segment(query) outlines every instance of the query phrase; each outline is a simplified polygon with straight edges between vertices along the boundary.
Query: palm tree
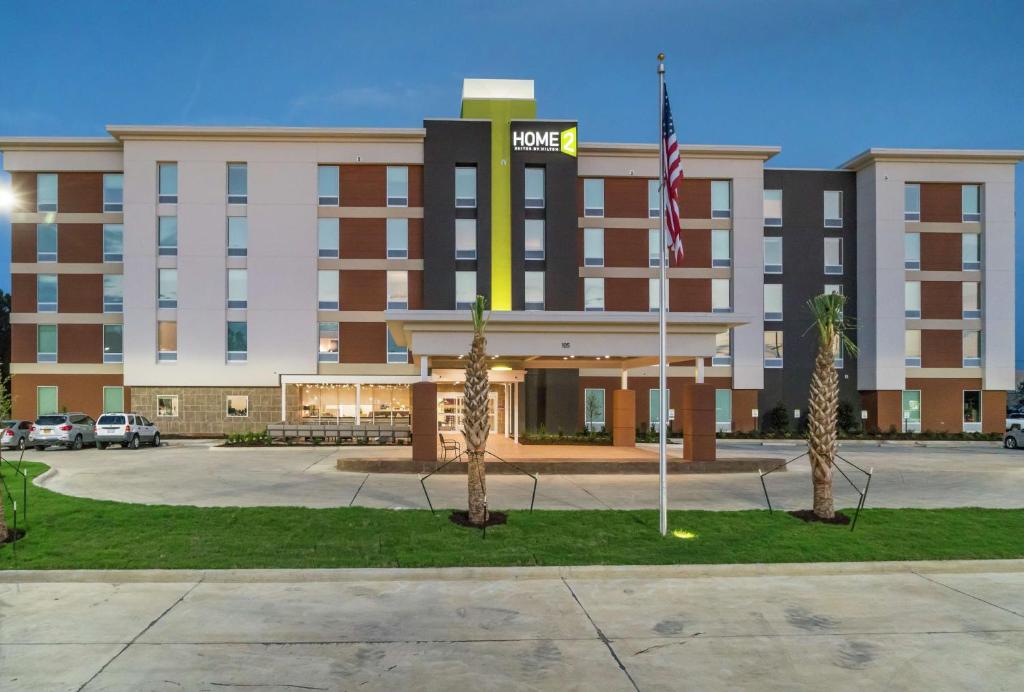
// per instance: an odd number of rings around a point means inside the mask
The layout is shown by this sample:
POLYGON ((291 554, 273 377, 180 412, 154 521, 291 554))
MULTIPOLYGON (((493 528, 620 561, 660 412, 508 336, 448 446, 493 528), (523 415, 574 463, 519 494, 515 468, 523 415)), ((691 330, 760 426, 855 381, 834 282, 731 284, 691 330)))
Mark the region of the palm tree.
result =
POLYGON ((468 483, 468 519, 471 524, 483 526, 487 520, 485 464, 484 458, 489 430, 488 404, 489 388, 485 332, 487 321, 484 316, 486 301, 484 297, 478 295, 471 309, 473 324, 473 337, 471 349, 468 355, 465 372, 463 430, 466 442, 468 483))
POLYGON ((832 467, 837 448, 837 410, 839 394, 839 383, 834 361, 841 348, 852 356, 856 356, 857 346, 846 333, 848 328, 843 311, 845 297, 837 293, 817 295, 806 302, 813 318, 809 330, 816 330, 818 335, 818 349, 810 387, 808 410, 808 437, 813 489, 813 513, 821 519, 832 519, 835 513, 832 486, 832 467))

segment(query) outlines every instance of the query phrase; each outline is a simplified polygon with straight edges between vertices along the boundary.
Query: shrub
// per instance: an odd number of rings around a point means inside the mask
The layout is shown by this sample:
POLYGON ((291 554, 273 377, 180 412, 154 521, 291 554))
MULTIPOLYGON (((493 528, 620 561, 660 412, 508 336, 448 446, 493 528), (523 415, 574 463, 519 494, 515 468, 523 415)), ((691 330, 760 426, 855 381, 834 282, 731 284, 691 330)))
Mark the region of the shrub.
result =
POLYGON ((783 402, 779 401, 773 408, 769 410, 765 417, 764 428, 766 432, 780 434, 787 431, 789 427, 789 417, 788 410, 783 402))

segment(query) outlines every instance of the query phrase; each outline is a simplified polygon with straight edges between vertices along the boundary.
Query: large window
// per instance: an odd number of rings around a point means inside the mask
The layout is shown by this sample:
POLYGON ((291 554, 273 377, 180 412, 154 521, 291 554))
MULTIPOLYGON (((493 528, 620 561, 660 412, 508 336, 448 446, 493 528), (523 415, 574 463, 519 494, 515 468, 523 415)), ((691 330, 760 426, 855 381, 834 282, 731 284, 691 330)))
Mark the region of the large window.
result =
POLYGON ((982 432, 982 404, 981 391, 977 390, 965 390, 963 393, 963 428, 964 432, 982 432))
POLYGON ((712 312, 732 312, 731 287, 731 279, 718 279, 716 278, 711 280, 711 292, 712 312))
POLYGON ((962 319, 976 319, 981 317, 981 311, 979 283, 975 282, 962 282, 962 319))
POLYGON ((228 193, 227 200, 228 204, 247 204, 247 164, 243 163, 227 163, 228 187, 228 193))
POLYGON ((649 229, 648 236, 648 245, 649 267, 659 267, 661 259, 661 244, 659 240, 661 233, 660 229, 649 229))
POLYGON ((661 295, 659 278, 648 278, 649 297, 649 311, 656 312, 660 310, 661 295))
POLYGON ((967 271, 976 270, 980 270, 981 266, 980 249, 980 234, 965 233, 961 235, 962 241, 962 270, 967 271))
POLYGON ((335 363, 339 362, 340 344, 340 328, 338 322, 319 322, 318 327, 318 361, 322 362, 335 363))
POLYGON ((920 390, 906 390, 902 392, 902 416, 903 430, 906 432, 921 432, 921 394, 920 390))
POLYGON ((764 331, 764 368, 782 368, 784 363, 783 346, 783 332, 780 330, 764 331))
POLYGON ((227 269, 227 307, 230 309, 243 309, 247 308, 247 269, 227 269))
POLYGON ((407 259, 409 255, 408 230, 408 219, 400 218, 388 218, 386 222, 386 232, 387 238, 386 255, 388 259, 407 259))
POLYGON ((123 224, 105 224, 103 227, 103 262, 123 262, 123 224))
POLYGON ((103 313, 123 313, 123 275, 117 274, 105 274, 103 277, 103 313))
POLYGON ((764 302, 764 319, 767 321, 779 321, 783 319, 783 288, 782 284, 765 284, 763 288, 764 302))
POLYGON ((103 413, 121 412, 125 410, 124 403, 124 388, 120 386, 103 386, 103 413))
POLYGON ((455 219, 455 255, 456 259, 461 259, 472 260, 477 258, 476 240, 477 232, 476 219, 455 219))
POLYGON ((241 321, 228 321, 226 327, 226 340, 227 362, 245 362, 247 359, 248 345, 247 334, 247 322, 241 321))
POLYGON ((764 237, 763 241, 764 255, 764 274, 781 274, 783 271, 783 239, 780 237, 764 237))
POLYGON ((731 432, 732 426, 732 391, 729 389, 715 389, 715 418, 716 432, 731 432))
POLYGON ((340 276, 338 271, 334 270, 320 270, 318 273, 318 310, 339 310, 339 284, 340 276))
POLYGON ((176 216, 162 216, 158 218, 158 254, 165 256, 176 256, 178 253, 178 229, 176 216))
POLYGON ((912 270, 920 270, 920 233, 912 232, 904 233, 905 247, 905 269, 912 270))
POLYGON ((525 307, 526 310, 544 310, 545 304, 545 272, 541 271, 524 271, 525 307))
POLYGON ((605 308, 605 302, 604 279, 599 277, 588 277, 584 279, 584 311, 603 311, 605 308))
POLYGON ((841 228, 843 225, 842 202, 842 191, 824 191, 823 195, 824 213, 824 226, 827 228, 841 228))
POLYGON ((599 178, 588 178, 584 180, 584 216, 589 217, 600 217, 604 216, 604 180, 599 178))
POLYGON ((584 234, 584 265, 597 267, 604 266, 604 230, 599 228, 585 228, 583 232, 584 234))
POLYGON ((711 214, 712 218, 725 218, 727 219, 731 217, 731 181, 727 180, 715 180, 711 182, 711 214))
POLYGON ((975 184, 962 185, 962 222, 978 222, 981 218, 981 207, 980 186, 975 184))
POLYGON ((58 388, 55 386, 37 386, 37 416, 38 416, 58 413, 58 388))
POLYGON ((159 321, 157 325, 158 337, 158 361, 165 362, 177 361, 177 324, 173 321, 159 321))
POLYGON ((782 204, 782 190, 773 190, 765 189, 763 192, 763 206, 764 226, 779 227, 783 225, 782 204))
POLYGON ((526 219, 524 231, 525 255, 525 259, 544 259, 545 255, 545 221, 542 219, 526 219))
POLYGON ((340 184, 339 167, 335 165, 319 165, 317 170, 318 178, 317 182, 318 186, 318 206, 338 206, 340 199, 340 184))
POLYGON ((904 187, 904 217, 906 221, 920 221, 921 208, 920 185, 915 183, 907 183, 904 187))
POLYGON ((56 274, 37 274, 37 312, 57 312, 58 298, 58 282, 56 274))
POLYGON ((585 426, 587 430, 598 432, 603 430, 606 425, 605 398, 605 390, 598 388, 586 388, 584 394, 584 410, 585 426))
POLYGON ((105 324, 103 327, 103 363, 119 363, 123 362, 123 325, 119 324, 105 324))
POLYGON ((726 229, 716 229, 711 231, 712 267, 731 267, 731 232, 726 229))
POLYGON ((41 173, 37 175, 36 199, 37 197, 37 212, 54 212, 58 211, 58 178, 57 174, 47 173, 41 173))
POLYGON ((824 273, 830 275, 841 275, 843 271, 842 238, 824 238, 824 273))
POLYGON ((476 275, 476 271, 455 271, 455 293, 456 309, 460 310, 469 309, 473 304, 477 295, 476 275))
POLYGON ((408 272, 403 270, 386 271, 387 310, 403 310, 408 309, 408 272))
POLYGON ((962 363, 963 367, 980 367, 982 363, 981 350, 981 332, 977 330, 964 330, 962 337, 962 363))
POLYGON ((335 218, 318 218, 318 257, 333 259, 339 257, 340 240, 339 229, 339 219, 335 218))
POLYGON ((408 207, 408 166, 389 166, 387 169, 387 184, 386 182, 387 204, 388 207, 408 207))
POLYGON ((158 308, 176 308, 178 296, 178 282, 177 269, 171 268, 162 268, 158 270, 158 308))
POLYGON ((712 366, 726 366, 731 365, 732 361, 731 356, 731 340, 732 330, 716 333, 716 351, 711 362, 712 366))
POLYGON ((176 204, 178 201, 178 172, 177 163, 169 162, 157 163, 158 177, 158 203, 176 204))
POLYGON ((458 208, 476 208, 477 204, 477 170, 475 166, 457 166, 455 169, 455 206, 458 208))
POLYGON ((57 239, 58 229, 57 224, 49 223, 45 223, 36 225, 37 254, 36 261, 41 263, 46 262, 56 262, 58 258, 58 243, 57 239))
POLYGON ((649 218, 659 218, 660 214, 660 181, 657 179, 648 179, 648 212, 649 218))
POLYGON ((921 330, 905 330, 905 367, 921 367, 921 330))
POLYGON ((228 256, 247 256, 248 232, 248 228, 247 217, 228 217, 227 221, 228 233, 227 252, 228 256))
POLYGON ((118 173, 116 174, 103 174, 103 211, 111 213, 119 213, 123 211, 123 174, 118 173))
POLYGON ((404 346, 400 346, 395 342, 390 329, 387 329, 387 362, 390 364, 404 364, 408 363, 408 349, 404 346))
POLYGON ((905 281, 905 317, 917 319, 921 317, 921 283, 918 281, 905 281))
POLYGON ((57 325, 53 324, 39 324, 37 327, 37 363, 56 363, 58 351, 57 345, 58 341, 58 332, 57 325))
POLYGON ((525 168, 525 208, 538 209, 545 207, 545 169, 541 167, 529 166, 525 168))

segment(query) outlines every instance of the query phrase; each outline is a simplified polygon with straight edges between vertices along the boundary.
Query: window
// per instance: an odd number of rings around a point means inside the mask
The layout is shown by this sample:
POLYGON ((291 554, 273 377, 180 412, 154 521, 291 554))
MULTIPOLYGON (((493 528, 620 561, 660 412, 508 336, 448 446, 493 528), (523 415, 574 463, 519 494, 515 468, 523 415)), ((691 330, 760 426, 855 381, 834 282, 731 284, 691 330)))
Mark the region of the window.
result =
POLYGON ((179 400, 177 395, 157 395, 157 417, 179 417, 179 400))
POLYGON ((238 256, 242 257, 247 256, 248 226, 247 217, 228 217, 227 222, 228 233, 227 252, 228 256, 238 256))
POLYGON ((119 412, 124 411, 124 388, 120 386, 103 386, 103 413, 119 412))
MULTIPOLYGON (((653 388, 649 390, 649 416, 651 428, 655 429, 659 429, 663 407, 660 402, 660 393, 658 388, 653 388)), ((666 399, 665 409, 671 406, 671 393, 669 389, 666 399)))
POLYGON ((123 275, 104 274, 103 277, 103 313, 123 313, 123 275))
POLYGON ((599 228, 584 228, 584 266, 604 266, 604 230, 599 228))
POLYGON ((654 312, 658 312, 660 309, 660 278, 649 278, 648 282, 649 286, 649 311, 654 312))
POLYGON ((227 269, 227 307, 230 309, 247 309, 247 269, 227 269))
POLYGON ((732 391, 729 389, 715 389, 715 420, 716 432, 730 432, 732 425, 732 391))
POLYGON ((979 283, 975 282, 962 282, 962 319, 976 319, 981 317, 981 312, 979 283))
POLYGON ((408 219, 400 218, 388 218, 386 222, 386 255, 388 259, 407 259, 409 255, 408 240, 408 219))
POLYGON ((603 311, 605 307, 604 296, 604 279, 599 277, 588 277, 584 279, 584 311, 603 311))
POLYGON ((763 288, 764 304, 764 320, 778 321, 783 319, 783 288, 782 284, 765 284, 763 288))
POLYGON ((712 300, 712 312, 731 312, 732 308, 731 303, 731 279, 712 279, 711 284, 712 292, 711 296, 712 300))
POLYGON ((765 189, 763 193, 763 206, 764 226, 778 227, 782 226, 782 190, 773 190, 765 189))
POLYGON ((123 262, 123 225, 119 224, 105 224, 103 227, 103 262, 123 262))
POLYGON ((525 219, 525 226, 524 240, 525 244, 525 259, 544 259, 545 255, 545 221, 542 219, 525 219))
POLYGON ((403 346, 398 346, 393 337, 390 329, 387 330, 387 363, 392 364, 404 364, 408 363, 408 349, 403 346))
POLYGON ((726 229, 716 229, 711 231, 712 267, 731 267, 731 232, 726 229))
POLYGON ((477 288, 475 271, 455 271, 455 291, 456 309, 460 310, 465 309, 470 309, 475 300, 477 288))
POLYGON ((57 275, 53 274, 37 274, 37 312, 57 312, 58 294, 58 284, 57 275))
POLYGON ((966 271, 975 270, 980 270, 981 266, 980 251, 980 235, 965 233, 961 235, 962 241, 962 270, 966 271))
POLYGON ((842 242, 842 238, 824 238, 824 268, 825 274, 832 275, 841 275, 843 271, 842 242))
POLYGON ((178 253, 178 241, 177 216, 162 216, 158 218, 158 254, 164 256, 176 256, 178 253))
POLYGON ((783 332, 779 330, 764 332, 764 368, 782 368, 784 360, 783 353, 783 332))
POLYGON ((37 416, 53 414, 57 413, 58 409, 58 388, 55 386, 37 386, 37 416))
POLYGON ((56 262, 58 249, 57 234, 58 231, 57 224, 48 223, 44 224, 37 224, 36 228, 37 252, 37 262, 56 262))
POLYGON ((455 253, 456 259, 464 259, 471 260, 476 259, 476 219, 455 219, 455 253))
POLYGON ((905 316, 908 318, 921 318, 921 285, 919 281, 905 281, 905 316))
POLYGON ((600 217, 604 216, 604 180, 597 178, 584 179, 584 216, 589 217, 600 217))
POLYGON ((842 191, 824 191, 824 226, 827 228, 842 228, 843 224, 842 203, 842 191))
POLYGON ((157 325, 158 337, 158 361, 164 362, 177 361, 177 326, 175 321, 159 321, 157 325))
POLYGON ((339 282, 340 276, 338 271, 334 270, 320 270, 318 273, 318 310, 339 310, 339 282))
POLYGON ((649 243, 649 267, 660 267, 660 261, 661 245, 659 241, 659 237, 662 232, 658 229, 649 229, 648 237, 649 243))
POLYGON ((712 357, 711 366, 726 366, 731 365, 731 337, 732 333, 729 329, 728 331, 720 332, 716 334, 716 354, 712 357))
POLYGON ((545 272, 541 271, 524 271, 525 307, 526 310, 544 310, 545 304, 545 272))
POLYGON ((247 204, 247 164, 243 163, 227 163, 228 181, 228 204, 247 204))
POLYGON ((386 271, 387 301, 386 305, 388 310, 404 310, 408 308, 408 271, 386 271))
POLYGON ((178 201, 178 184, 177 163, 158 163, 158 203, 176 204, 178 201))
POLYGON ((339 166, 330 165, 319 165, 317 171, 318 201, 318 206, 338 206, 340 198, 339 166))
POLYGON ((408 166, 389 166, 387 169, 387 181, 386 185, 387 203, 388 207, 408 207, 408 166))
POLYGON ((963 428, 964 432, 982 432, 982 405, 981 392, 978 390, 965 390, 963 393, 963 428))
POLYGON ((902 414, 903 430, 906 432, 920 432, 921 428, 921 395, 920 390, 906 390, 902 392, 902 414))
POLYGON ((912 330, 909 329, 905 331, 905 367, 921 367, 921 331, 916 329, 912 330))
POLYGON ((318 256, 321 258, 339 258, 340 239, 339 228, 339 219, 335 218, 319 218, 317 222, 318 224, 318 256))
POLYGON ((833 348, 833 366, 837 369, 842 369, 844 366, 844 349, 842 340, 835 340, 833 348))
POLYGON ((909 183, 904 185, 904 215, 905 221, 911 221, 915 222, 920 221, 920 185, 915 183, 909 183))
POLYGON ((962 185, 962 222, 977 222, 981 220, 980 197, 980 186, 975 184, 962 185))
POLYGON ((247 322, 235 321, 228 321, 226 328, 226 340, 227 362, 245 362, 247 359, 247 322))
POLYGON ((726 219, 731 218, 731 181, 727 180, 713 180, 711 183, 711 218, 722 218, 726 219))
POLYGON ((475 166, 457 166, 455 169, 455 204, 456 208, 476 208, 477 204, 477 170, 475 166))
POLYGON ((335 363, 339 362, 340 344, 340 330, 339 323, 335 322, 320 322, 318 325, 318 361, 322 362, 335 363))
POLYGON ((585 426, 588 431, 600 431, 605 428, 606 423, 605 404, 605 389, 585 388, 584 407, 585 426))
POLYGON ((905 233, 904 237, 905 241, 905 269, 912 270, 920 270, 920 233, 912 232, 914 233, 905 233))
POLYGON ((47 173, 37 174, 37 186, 36 190, 37 202, 37 212, 56 212, 58 209, 58 179, 57 174, 47 173))
POLYGON ((661 205, 660 200, 660 181, 657 179, 648 179, 648 212, 649 218, 659 218, 661 205))
POLYGON ((545 206, 545 169, 541 167, 535 167, 529 166, 525 168, 525 207, 531 209, 543 209, 545 206))
POLYGON ((119 324, 105 324, 103 327, 103 363, 119 363, 123 362, 123 325, 119 324))
POLYGON ((783 239, 780 237, 765 237, 763 240, 764 256, 764 274, 781 274, 783 270, 783 239))
POLYGON ((962 335, 962 363, 963 367, 981 367, 981 332, 977 330, 965 330, 962 335))
POLYGON ((123 211, 123 174, 119 173, 115 174, 103 174, 103 211, 106 212, 118 213, 123 211))
POLYGON ((248 417, 248 396, 244 395, 230 395, 226 397, 226 417, 248 417))
POLYGON ((162 268, 158 270, 158 308, 177 308, 177 291, 178 287, 177 274, 177 269, 162 268))
POLYGON ((58 350, 57 345, 58 336, 57 325, 51 324, 39 324, 37 327, 37 363, 56 363, 58 350))

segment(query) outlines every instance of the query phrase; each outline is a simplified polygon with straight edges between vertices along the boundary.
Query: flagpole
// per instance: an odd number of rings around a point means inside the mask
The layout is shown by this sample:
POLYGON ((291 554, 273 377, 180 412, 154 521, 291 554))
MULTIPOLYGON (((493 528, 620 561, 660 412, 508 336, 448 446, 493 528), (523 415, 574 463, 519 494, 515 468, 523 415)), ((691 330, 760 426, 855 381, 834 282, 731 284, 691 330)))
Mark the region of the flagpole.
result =
POLYGON ((666 174, 664 124, 664 57, 664 53, 659 53, 658 58, 659 92, 659 163, 661 180, 659 186, 660 195, 659 216, 660 235, 659 250, 659 414, 659 529, 662 536, 667 535, 667 448, 668 404, 666 374, 666 292, 666 270, 667 258, 665 238, 665 187, 666 174))

